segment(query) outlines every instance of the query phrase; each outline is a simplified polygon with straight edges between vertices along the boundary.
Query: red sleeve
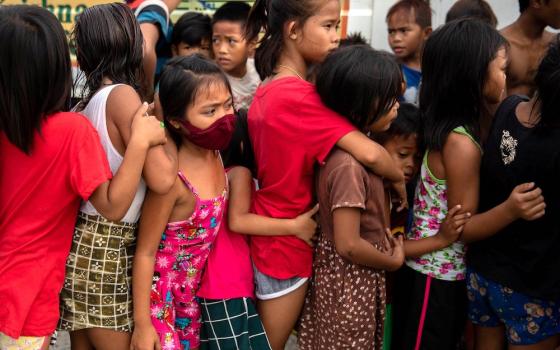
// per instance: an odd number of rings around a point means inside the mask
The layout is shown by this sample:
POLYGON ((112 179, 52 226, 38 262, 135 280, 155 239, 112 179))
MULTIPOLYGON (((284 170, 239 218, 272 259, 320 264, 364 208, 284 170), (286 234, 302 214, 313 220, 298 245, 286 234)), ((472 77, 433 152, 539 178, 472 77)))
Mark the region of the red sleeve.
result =
POLYGON ((106 154, 100 142, 99 137, 95 129, 88 124, 84 129, 77 141, 79 145, 76 149, 71 167, 71 185, 74 190, 83 200, 87 200, 98 186, 112 178, 112 173, 108 163, 106 154))
POLYGON ((326 107, 322 102, 318 94, 314 91, 306 96, 302 102, 302 121, 301 125, 302 139, 305 144, 305 148, 318 162, 322 164, 335 145, 342 137, 356 129, 347 119, 326 107))

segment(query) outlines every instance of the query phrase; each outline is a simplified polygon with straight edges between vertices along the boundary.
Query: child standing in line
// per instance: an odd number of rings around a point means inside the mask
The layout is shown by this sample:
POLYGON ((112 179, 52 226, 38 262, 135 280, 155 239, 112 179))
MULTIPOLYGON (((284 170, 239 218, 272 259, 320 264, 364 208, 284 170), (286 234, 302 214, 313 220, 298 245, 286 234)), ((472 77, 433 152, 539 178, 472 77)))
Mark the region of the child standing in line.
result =
POLYGON ((199 53, 206 57, 210 57, 210 51, 212 35, 211 18, 207 15, 194 12, 187 12, 178 19, 174 26, 171 39, 171 50, 173 56, 185 56, 195 53, 199 53))
MULTIPOLYGON (((392 122, 390 127, 387 131, 373 134, 372 137, 384 147, 403 171, 405 178, 409 203, 412 203, 415 185, 420 162, 419 158, 420 146, 419 148, 420 119, 419 109, 415 105, 407 103, 401 103, 399 107, 396 119, 392 122)), ((395 282, 395 273, 386 273, 386 309, 383 342, 383 349, 391 349, 392 331, 393 322, 392 318, 394 286, 395 282)), ((391 232, 392 236, 403 235, 409 230, 411 221, 412 211, 407 209, 397 212, 395 208, 391 208, 391 232)), ((388 202, 389 206, 393 204, 388 202)))
MULTIPOLYGON (((304 308, 299 339, 300 349, 382 349, 385 312, 385 270, 395 271, 402 265, 404 258, 403 237, 390 238, 390 246, 386 245, 389 220, 384 186, 381 177, 369 172, 351 155, 337 148, 326 159, 318 174, 317 193, 320 207, 321 231, 315 253, 313 276, 304 308)), ((376 51, 364 44, 340 49, 326 58, 317 73, 317 90, 325 104, 345 117, 363 132, 379 132, 387 130, 396 116, 399 105, 398 98, 401 91, 402 76, 398 65, 390 55, 376 51), (339 99, 344 93, 349 98, 339 99)))
MULTIPOLYGON (((340 18, 340 3, 336 0, 306 1, 296 0, 257 0, 253 6, 247 27, 247 40, 257 39, 261 29, 266 29, 256 53, 256 67, 262 79, 267 79, 257 90, 248 115, 249 134, 255 154, 258 180, 260 187, 253 197, 253 213, 275 218, 293 218, 312 208, 313 183, 315 166, 322 163, 335 145, 349 152, 359 161, 394 183, 405 205, 406 201, 402 171, 396 167, 390 156, 381 146, 370 140, 343 117, 324 106, 313 85, 305 80, 309 65, 322 62, 329 52, 337 48, 339 40, 337 29, 340 18)), ((301 311, 312 269, 312 249, 304 242, 292 236, 278 237, 256 237, 251 237, 251 256, 255 266, 256 295, 259 300, 257 306, 273 350, 283 349, 301 311)))
POLYGON ((557 176, 560 170, 560 123, 557 115, 560 110, 560 42, 557 36, 542 61, 535 77, 536 95, 529 100, 514 94, 503 101, 496 114, 482 157, 480 191, 480 211, 490 210, 508 199, 510 192, 525 182, 531 181, 543 191, 524 193, 522 199, 530 209, 518 219, 498 229, 494 227, 485 227, 487 232, 477 238, 482 240, 470 245, 467 257, 467 283, 469 303, 469 318, 475 326, 475 349, 494 350, 503 349, 506 338, 510 348, 543 350, 554 349, 559 345, 560 323, 560 280, 558 276, 560 233, 557 217, 560 209, 560 189, 557 176))
POLYGON ((229 145, 234 128, 235 120, 231 92, 226 76, 215 63, 198 54, 171 59, 162 75, 159 95, 166 125, 178 149, 178 171, 176 180, 171 190, 164 195, 149 191, 143 209, 133 275, 135 328, 131 349, 152 349, 160 344, 163 349, 198 349, 200 345, 201 310, 195 297, 209 252, 220 226, 226 203, 228 189, 227 180, 219 153, 229 145))
POLYGON ((234 99, 234 107, 236 110, 243 109, 248 109, 253 99, 254 94, 261 81, 255 67, 254 60, 251 56, 254 49, 254 42, 246 39, 244 34, 247 21, 251 8, 247 3, 236 1, 230 1, 221 6, 214 14, 212 21, 212 45, 215 60, 225 72, 232 88, 234 99))
POLYGON ((228 209, 224 215, 228 222, 223 223, 210 253, 197 295, 201 298, 202 318, 203 322, 201 334, 201 349, 223 350, 270 349, 270 345, 254 303, 254 278, 247 236, 242 234, 257 235, 293 235, 310 244, 317 226, 312 217, 318 209, 316 208, 293 219, 276 219, 256 215, 249 212, 252 193, 255 191, 255 184, 250 169, 254 169, 252 150, 248 136, 246 114, 242 109, 237 115, 237 125, 232 142, 224 154, 225 167, 232 167, 227 170, 230 188, 228 203, 228 209))
POLYGON ((148 101, 152 101, 155 86, 156 86, 163 68, 168 59, 172 57, 171 44, 171 38, 173 30, 173 26, 170 20, 171 13, 176 9, 181 0, 141 0, 140 2, 134 1, 131 6, 139 23, 144 41, 144 50, 143 63, 144 81, 142 81, 142 86, 145 96, 148 101))
MULTIPOLYGON (((59 327, 70 332, 71 339, 74 346, 90 346, 100 349, 128 349, 132 327, 132 306, 131 287, 132 261, 136 238, 136 228, 146 189, 146 182, 139 181, 134 199, 123 215, 104 217, 90 201, 82 204, 67 262, 65 283, 61 293, 61 316, 59 327)), ((131 10, 125 4, 108 4, 91 7, 81 14, 74 29, 78 64, 86 76, 86 90, 82 100, 77 107, 92 123, 98 132, 113 174, 117 173, 126 160, 123 156, 127 153, 131 140, 131 124, 134 111, 141 105, 138 74, 142 63, 142 36, 137 22, 131 10)), ((152 148, 147 154, 143 177, 153 191, 166 192, 171 187, 176 166, 172 156, 168 156, 163 146, 152 148)))
POLYGON ((388 41, 391 48, 401 64, 403 74, 406 85, 406 89, 401 99, 401 101, 418 104, 418 92, 422 76, 421 69, 421 62, 422 52, 425 42, 432 31, 431 22, 431 10, 427 1, 419 0, 400 0, 390 8, 386 17, 386 21, 388 26, 388 41))
POLYGON ((475 213, 478 205, 479 172, 481 153, 480 141, 485 139, 488 132, 488 124, 484 119, 486 106, 498 103, 502 97, 505 89, 505 69, 507 58, 506 41, 493 27, 479 20, 461 19, 447 24, 435 31, 427 41, 422 61, 423 85, 420 94, 420 109, 424 119, 423 141, 426 146, 414 202, 414 222, 405 242, 406 265, 400 275, 404 283, 396 287, 403 291, 414 291, 401 298, 395 300, 395 323, 400 325, 394 329, 393 349, 450 349, 455 347, 463 330, 466 318, 465 253, 465 242, 475 238, 481 226, 491 227, 497 223, 507 223, 522 212, 514 199, 521 190, 516 188, 507 204, 508 212, 498 212, 494 210, 468 218, 469 213, 475 213), (436 234, 441 228, 459 208, 466 215, 452 224, 457 241, 449 240, 452 236, 436 234))
POLYGON ((118 218, 123 216, 131 203, 141 178, 141 172, 149 147, 165 142, 165 134, 155 117, 144 117, 148 106, 142 105, 134 114, 129 145, 123 165, 113 177, 97 132, 88 120, 79 114, 64 112, 68 108, 72 83, 70 58, 67 40, 60 22, 48 11, 38 6, 0 6, 0 38, 8 54, 0 56, 0 183, 0 301, 0 349, 46 350, 59 318, 59 294, 64 278, 64 268, 81 199, 88 200, 105 216, 118 218))

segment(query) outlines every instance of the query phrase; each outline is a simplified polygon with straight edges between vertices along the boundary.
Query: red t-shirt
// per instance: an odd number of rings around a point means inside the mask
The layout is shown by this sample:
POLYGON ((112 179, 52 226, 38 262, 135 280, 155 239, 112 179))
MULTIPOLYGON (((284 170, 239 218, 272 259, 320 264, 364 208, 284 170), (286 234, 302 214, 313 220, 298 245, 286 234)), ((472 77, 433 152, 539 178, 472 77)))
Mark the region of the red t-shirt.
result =
MULTIPOLYGON (((253 209, 257 214, 277 218, 293 218, 311 208, 313 199, 314 166, 322 163, 333 147, 342 137, 355 129, 348 120, 326 107, 321 101, 314 85, 296 77, 289 77, 271 81, 257 90, 248 114, 248 123, 250 136, 254 150, 257 169, 257 176, 260 188, 253 198, 253 209)), ((312 269, 312 249, 304 242, 293 236, 277 236, 273 237, 253 236, 251 240, 251 256, 259 271, 274 278, 283 279, 295 277, 310 277, 312 269)))
POLYGON ((22 336, 48 336, 54 331, 59 317, 59 295, 65 275, 65 262, 70 249, 73 230, 81 199, 86 200, 98 186, 112 177, 111 172, 97 132, 85 117, 75 113, 57 113, 47 118, 42 124, 40 133, 35 133, 31 155, 27 155, 10 143, 5 134, 0 131, 0 332, 14 338, 22 336))

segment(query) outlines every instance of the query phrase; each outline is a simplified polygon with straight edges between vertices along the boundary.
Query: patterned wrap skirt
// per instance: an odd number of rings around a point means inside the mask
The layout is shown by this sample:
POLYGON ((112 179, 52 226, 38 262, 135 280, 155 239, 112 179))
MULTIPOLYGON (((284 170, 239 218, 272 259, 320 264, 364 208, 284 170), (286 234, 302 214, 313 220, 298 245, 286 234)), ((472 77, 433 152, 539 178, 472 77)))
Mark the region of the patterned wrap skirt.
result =
POLYGON ((386 297, 385 272, 383 271, 355 264, 338 255, 332 242, 321 234, 316 248, 313 271, 313 277, 307 294, 302 316, 298 340, 300 350, 339 349, 370 350, 381 350, 383 346, 383 340, 386 297))
POLYGON ((71 248, 66 265, 66 275, 61 295, 59 329, 72 331, 89 328, 103 328, 118 331, 131 332, 133 327, 132 302, 131 290, 132 264, 136 241, 136 224, 108 221, 100 216, 94 216, 80 213, 76 224, 71 248))

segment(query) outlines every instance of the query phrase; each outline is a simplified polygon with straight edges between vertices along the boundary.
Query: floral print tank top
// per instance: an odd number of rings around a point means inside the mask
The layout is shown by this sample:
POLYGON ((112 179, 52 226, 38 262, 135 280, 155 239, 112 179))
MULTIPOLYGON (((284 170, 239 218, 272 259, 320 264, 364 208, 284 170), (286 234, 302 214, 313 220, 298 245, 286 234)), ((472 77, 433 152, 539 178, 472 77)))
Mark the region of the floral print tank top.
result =
MULTIPOLYGON (((419 179, 414 198, 412 230, 407 234, 407 239, 417 240, 433 236, 437 233, 448 212, 447 201, 447 188, 445 180, 437 178, 430 170, 428 166, 428 151, 426 151, 423 158, 419 179)), ((419 272, 441 280, 453 281, 464 280, 466 271, 465 258, 466 248, 463 242, 458 241, 445 248, 429 253, 417 258, 410 258, 406 260, 406 265, 419 272)), ((469 137, 480 149, 479 145, 464 127, 457 127, 452 131, 469 137)))

